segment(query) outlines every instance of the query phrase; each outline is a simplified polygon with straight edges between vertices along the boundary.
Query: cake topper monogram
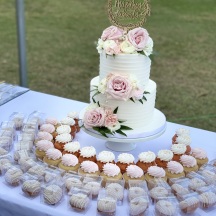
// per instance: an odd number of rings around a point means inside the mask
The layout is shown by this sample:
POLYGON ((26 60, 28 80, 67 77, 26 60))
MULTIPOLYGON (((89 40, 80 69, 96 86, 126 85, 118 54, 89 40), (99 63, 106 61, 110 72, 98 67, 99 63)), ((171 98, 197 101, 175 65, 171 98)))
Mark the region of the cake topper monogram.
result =
POLYGON ((111 23, 116 26, 124 29, 125 30, 129 30, 137 27, 141 27, 144 23, 146 20, 146 16, 150 16, 150 11, 149 0, 108 0, 108 16, 111 23))

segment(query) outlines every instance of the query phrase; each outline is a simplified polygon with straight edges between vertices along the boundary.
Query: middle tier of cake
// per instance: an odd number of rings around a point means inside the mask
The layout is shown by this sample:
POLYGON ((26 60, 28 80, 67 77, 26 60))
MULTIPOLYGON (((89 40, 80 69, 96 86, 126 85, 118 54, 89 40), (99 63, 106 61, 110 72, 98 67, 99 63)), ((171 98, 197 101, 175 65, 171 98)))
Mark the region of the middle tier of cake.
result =
MULTIPOLYGON (((149 80, 148 84, 145 87, 145 91, 149 92, 150 93, 145 95, 145 96, 147 100, 143 100, 143 103, 137 100, 134 102, 130 100, 126 101, 121 100, 109 99, 107 98, 106 93, 104 94, 99 94, 94 96, 94 100, 99 103, 101 107, 111 108, 113 111, 117 106, 118 108, 118 119, 125 121, 124 124, 125 125, 132 128, 134 130, 145 130, 151 122, 152 120, 154 111, 156 95, 156 84, 153 80, 149 80)), ((97 76, 91 80, 90 86, 91 90, 93 90, 99 83, 99 77, 97 76)), ((92 97, 94 93, 94 92, 91 91, 90 95, 90 99, 92 103, 92 97)))

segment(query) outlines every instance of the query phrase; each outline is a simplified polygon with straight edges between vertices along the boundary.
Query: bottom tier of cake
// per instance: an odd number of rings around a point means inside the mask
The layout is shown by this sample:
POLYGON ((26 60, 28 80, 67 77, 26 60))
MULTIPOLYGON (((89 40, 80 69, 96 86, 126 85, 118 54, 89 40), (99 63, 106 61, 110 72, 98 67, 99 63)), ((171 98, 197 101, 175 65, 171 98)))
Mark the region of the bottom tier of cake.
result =
MULTIPOLYGON (((107 99, 106 94, 99 94, 94 97, 95 101, 99 102, 100 106, 113 109, 114 110, 117 106, 118 108, 118 112, 117 114, 119 119, 125 121, 124 124, 131 128, 135 130, 139 129, 140 130, 145 130, 146 127, 151 123, 153 116, 155 104, 156 94, 156 84, 154 81, 150 80, 146 86, 145 91, 149 92, 150 93, 145 95, 147 100, 147 101, 143 100, 143 105, 141 102, 137 101, 134 102, 130 100, 126 101, 119 100, 107 99)), ((91 91, 96 86, 98 86, 99 81, 99 77, 96 77, 91 80, 90 86, 91 84, 91 91)), ((91 102, 92 102, 92 98, 93 92, 90 93, 91 102)))

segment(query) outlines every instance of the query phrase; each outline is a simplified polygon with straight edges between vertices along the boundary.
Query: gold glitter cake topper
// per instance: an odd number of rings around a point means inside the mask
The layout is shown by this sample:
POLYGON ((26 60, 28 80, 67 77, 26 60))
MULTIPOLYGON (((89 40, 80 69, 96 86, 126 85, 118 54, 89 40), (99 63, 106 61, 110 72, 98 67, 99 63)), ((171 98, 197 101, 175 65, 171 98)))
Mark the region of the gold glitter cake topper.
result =
POLYGON ((143 25, 146 20, 146 16, 150 16, 150 11, 149 0, 108 0, 108 15, 109 19, 112 24, 125 30, 129 30, 137 27, 141 27, 143 25))

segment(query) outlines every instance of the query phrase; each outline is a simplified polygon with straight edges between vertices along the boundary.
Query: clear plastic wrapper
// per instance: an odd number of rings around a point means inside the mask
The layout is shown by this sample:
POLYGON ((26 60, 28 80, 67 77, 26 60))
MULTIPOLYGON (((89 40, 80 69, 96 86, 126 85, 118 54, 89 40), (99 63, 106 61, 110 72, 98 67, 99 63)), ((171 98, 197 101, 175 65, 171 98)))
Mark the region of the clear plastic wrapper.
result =
POLYGON ((40 197, 41 203, 52 206, 56 206, 60 204, 63 200, 64 196, 64 186, 62 182, 53 180, 55 181, 53 181, 51 182, 42 186, 41 196, 40 197))
POLYGON ((159 177, 159 179, 155 178, 155 179, 150 180, 152 181, 148 181, 148 185, 147 183, 149 190, 150 190, 155 187, 161 186, 162 187, 166 188, 167 190, 171 190, 169 184, 164 179, 160 179, 159 177))
POLYGON ((29 134, 29 133, 22 132, 22 133, 18 135, 18 141, 34 141, 35 137, 33 134, 29 134))
POLYGON ((44 121, 46 114, 40 111, 35 111, 31 113, 28 117, 28 121, 36 121, 38 125, 39 126, 43 124, 44 122, 44 121))
POLYGON ((191 192, 193 193, 189 193, 184 195, 180 195, 179 198, 179 207, 182 212, 186 214, 193 214, 199 207, 199 202, 200 204, 199 198, 199 194, 195 192, 191 192))
POLYGON ((2 136, 7 137, 11 138, 12 141, 16 141, 16 135, 15 131, 11 130, 1 129, 0 132, 0 137, 4 137, 2 136))
POLYGON ((123 180, 107 180, 105 187, 105 188, 107 195, 108 195, 116 199, 117 199, 117 205, 121 205, 123 204, 124 196, 124 189, 125 181, 123 180))
POLYGON ((8 153, 11 149, 13 145, 13 138, 11 137, 6 136, 2 135, 1 137, 0 135, 0 147, 8 151, 8 153))
POLYGON ((188 186, 189 189, 196 191, 196 189, 207 185, 207 184, 204 177, 199 174, 195 172, 192 172, 190 173, 186 176, 190 178, 190 180, 188 186))
POLYGON ((56 167, 52 166, 48 166, 50 167, 46 167, 44 177, 44 182, 47 183, 51 182, 54 179, 58 181, 62 181, 62 171, 56 167))
POLYGON ((216 167, 216 159, 212 159, 214 160, 209 161, 209 164, 215 167, 216 167))
POLYGON ((31 175, 27 173, 24 173, 21 177, 20 182, 21 180, 21 190, 22 190, 21 194, 26 197, 31 198, 33 198, 39 195, 41 191, 41 187, 42 183, 36 176, 31 175))
POLYGON ((169 179, 168 184, 169 182, 169 184, 171 187, 173 183, 174 184, 180 182, 188 181, 189 179, 186 177, 182 177, 180 178, 173 178, 169 179))
POLYGON ((17 112, 13 112, 15 113, 12 113, 9 119, 15 123, 15 126, 16 130, 21 130, 22 128, 25 116, 23 113, 17 112))
POLYGON ((91 196, 91 192, 88 190, 82 188, 76 187, 74 187, 70 192, 68 195, 69 195, 68 204, 69 209, 70 209, 75 212, 78 212, 84 214, 87 212, 90 206, 92 197, 91 196))
POLYGON ((148 215, 147 211, 148 213, 149 201, 148 196, 141 196, 137 197, 131 200, 129 203, 128 209, 129 213, 130 216, 141 216, 148 215))
POLYGON ((83 181, 82 183, 83 178, 80 176, 76 174, 68 173, 66 173, 63 177, 63 179, 65 183, 65 187, 67 192, 69 192, 75 187, 83 187, 83 181))
POLYGON ((30 158, 30 151, 26 150, 15 150, 13 156, 15 157, 13 157, 15 162, 17 162, 21 159, 26 159, 30 158))
POLYGON ((33 147, 33 141, 31 140, 22 140, 18 141, 14 147, 14 148, 16 151, 23 150, 32 151, 33 147))
POLYGON ((10 186, 15 187, 13 186, 18 186, 20 184, 20 180, 23 173, 21 169, 16 166, 11 166, 5 173, 4 175, 5 183, 10 186))
POLYGON ((198 170, 198 174, 204 177, 205 182, 210 185, 210 184, 214 184, 216 181, 216 174, 214 169, 203 169, 199 171, 198 170))
POLYGON ((171 189, 169 190, 166 188, 162 186, 157 186, 155 187, 150 190, 149 191, 149 196, 151 197, 152 203, 156 203, 159 199, 170 196, 172 193, 171 194, 171 189))
POLYGON ((0 156, 4 156, 8 154, 9 152, 9 151, 1 147, 0 148, 0 156))
POLYGON ((115 216, 116 214, 116 210, 117 200, 114 198, 108 195, 107 194, 105 190, 106 189, 102 189, 99 193, 97 203, 97 216, 115 216))
POLYGON ((38 165, 36 161, 37 160, 35 160, 31 158, 21 158, 18 162, 20 166, 20 167, 24 173, 25 172, 26 172, 31 168, 38 165))
POLYGON ((11 131, 15 136, 16 132, 15 127, 15 123, 12 121, 3 121, 1 124, 0 128, 2 129, 0 130, 4 130, 11 131))
POLYGON ((32 167, 28 169, 27 173, 29 173, 29 174, 37 176, 39 179, 43 179, 45 174, 45 171, 46 167, 42 165, 36 164, 38 165, 32 166, 32 167))
POLYGON ((4 156, 0 156, 0 175, 6 174, 5 173, 11 166, 13 166, 13 161, 11 156, 10 155, 6 155, 4 156))
POLYGON ((89 190, 90 190, 92 197, 92 199, 94 199, 98 197, 99 192, 101 188, 102 178, 100 177, 89 177, 87 176, 83 178, 83 188, 89 190))
POLYGON ((206 192, 199 194, 200 207, 204 210, 207 211, 215 211, 216 205, 216 194, 214 192, 210 191, 206 191, 206 192))

